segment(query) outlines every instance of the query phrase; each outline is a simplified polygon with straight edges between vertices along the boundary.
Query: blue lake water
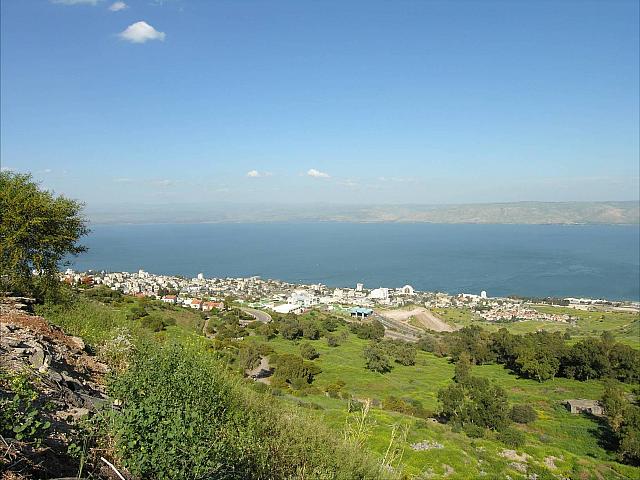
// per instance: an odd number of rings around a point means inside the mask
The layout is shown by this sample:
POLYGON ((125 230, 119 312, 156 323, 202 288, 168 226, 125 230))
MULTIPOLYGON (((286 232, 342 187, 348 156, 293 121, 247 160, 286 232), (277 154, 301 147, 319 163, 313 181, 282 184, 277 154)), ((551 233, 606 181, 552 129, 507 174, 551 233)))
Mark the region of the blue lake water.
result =
POLYGON ((80 270, 136 271, 141 268, 152 273, 179 274, 191 277, 202 271, 207 277, 246 276, 256 275, 301 283, 323 283, 329 286, 355 286, 355 282, 363 282, 368 289, 380 286, 397 287, 408 283, 420 290, 477 293, 484 289, 492 296, 515 294, 530 296, 582 296, 599 298, 639 300, 640 296, 640 228, 636 226, 485 225, 309 223, 305 224, 214 224, 96 225, 85 241, 90 250, 73 261, 73 267, 80 270))

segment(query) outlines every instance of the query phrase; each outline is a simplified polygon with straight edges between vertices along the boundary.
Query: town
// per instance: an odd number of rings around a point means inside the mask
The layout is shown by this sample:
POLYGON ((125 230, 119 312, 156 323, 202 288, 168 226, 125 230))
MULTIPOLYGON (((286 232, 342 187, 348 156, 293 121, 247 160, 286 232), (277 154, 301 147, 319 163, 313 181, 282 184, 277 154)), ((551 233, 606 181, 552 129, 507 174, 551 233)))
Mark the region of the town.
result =
MULTIPOLYGON (((543 313, 531 307, 532 300, 523 298, 489 297, 484 290, 479 295, 466 293, 454 294, 418 291, 408 284, 399 288, 377 287, 369 290, 363 283, 358 283, 353 287, 332 288, 322 284, 297 284, 254 276, 246 278, 206 278, 201 272, 194 278, 149 273, 141 269, 136 272, 76 272, 68 268, 61 276, 62 281, 73 284, 102 285, 129 295, 154 298, 169 303, 207 312, 220 307, 225 298, 230 298, 249 307, 262 309, 284 314, 301 314, 313 307, 350 312, 352 316, 366 317, 376 309, 388 310, 409 305, 420 305, 426 308, 466 308, 475 312, 479 319, 489 322, 503 322, 533 320, 569 323, 575 319, 570 315, 543 313)), ((640 302, 613 302, 601 299, 565 298, 561 299, 550 299, 546 302, 582 310, 599 307, 606 307, 619 310, 640 311, 640 302)))

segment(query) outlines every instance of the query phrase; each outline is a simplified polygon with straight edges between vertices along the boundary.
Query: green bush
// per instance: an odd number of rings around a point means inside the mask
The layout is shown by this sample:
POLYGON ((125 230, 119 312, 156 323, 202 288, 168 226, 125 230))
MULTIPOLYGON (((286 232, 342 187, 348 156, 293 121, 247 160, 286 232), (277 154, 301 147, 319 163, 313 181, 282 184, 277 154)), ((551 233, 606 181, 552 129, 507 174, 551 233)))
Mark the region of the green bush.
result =
POLYGON ((499 441, 510 447, 514 448, 518 448, 524 445, 526 439, 524 433, 514 428, 510 427, 498 432, 497 437, 499 441))
POLYGON ((486 429, 480 425, 470 424, 464 424, 462 428, 466 435, 471 438, 483 438, 486 434, 486 429))
POLYGON ((530 423, 536 420, 537 416, 535 409, 529 405, 523 404, 519 404, 513 406, 510 411, 509 416, 511 420, 517 423, 524 424, 530 423))
POLYGON ((386 354, 386 350, 379 344, 374 343, 364 348, 363 352, 366 368, 372 371, 380 373, 385 373, 390 372, 393 368, 386 354))
POLYGON ((377 463, 353 446, 347 444, 301 410, 283 403, 270 396, 257 393, 203 352, 173 345, 165 346, 143 345, 135 356, 130 370, 115 379, 110 388, 110 395, 123 401, 121 410, 108 412, 103 426, 115 441, 115 452, 120 463, 136 477, 150 479, 229 479, 262 478, 277 479, 300 478, 301 471, 308 478, 378 479, 386 476, 377 463))
POLYGON ((300 353, 303 358, 309 360, 313 360, 319 357, 319 353, 316 350, 312 345, 308 343, 305 343, 300 346, 300 353))
POLYGON ((326 339, 328 347, 338 347, 340 344, 337 336, 333 335, 327 335, 326 339))

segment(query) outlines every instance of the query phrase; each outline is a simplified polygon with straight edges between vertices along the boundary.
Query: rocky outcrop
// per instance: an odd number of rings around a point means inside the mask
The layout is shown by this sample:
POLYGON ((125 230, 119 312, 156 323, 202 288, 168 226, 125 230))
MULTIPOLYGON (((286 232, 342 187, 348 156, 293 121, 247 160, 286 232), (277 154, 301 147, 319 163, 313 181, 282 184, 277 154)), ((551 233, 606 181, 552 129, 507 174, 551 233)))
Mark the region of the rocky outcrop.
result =
MULTIPOLYGON (((80 419, 89 416, 103 408, 112 408, 113 403, 106 394, 104 379, 110 368, 87 351, 85 344, 81 338, 67 335, 60 329, 49 324, 44 318, 28 314, 29 303, 14 299, 10 302, 0 303, 0 371, 9 376, 21 375, 27 378, 37 397, 33 402, 39 413, 51 425, 40 446, 14 438, 0 437, 0 479, 75 477, 79 470, 78 460, 68 455, 68 447, 73 443, 81 443, 80 419)), ((0 385, 0 399, 9 400, 14 393, 0 385)), ((108 472, 96 471, 92 478, 111 478, 108 472)))

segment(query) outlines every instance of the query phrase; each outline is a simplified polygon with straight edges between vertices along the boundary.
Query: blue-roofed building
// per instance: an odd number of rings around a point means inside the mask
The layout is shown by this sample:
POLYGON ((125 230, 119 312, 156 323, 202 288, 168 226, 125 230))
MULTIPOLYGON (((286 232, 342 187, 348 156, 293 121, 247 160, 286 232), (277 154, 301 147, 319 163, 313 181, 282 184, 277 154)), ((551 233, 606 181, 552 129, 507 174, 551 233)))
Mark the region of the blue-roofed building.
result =
POLYGON ((365 318, 372 314, 373 310, 369 308, 357 307, 350 309, 350 315, 353 317, 361 318, 365 318))

